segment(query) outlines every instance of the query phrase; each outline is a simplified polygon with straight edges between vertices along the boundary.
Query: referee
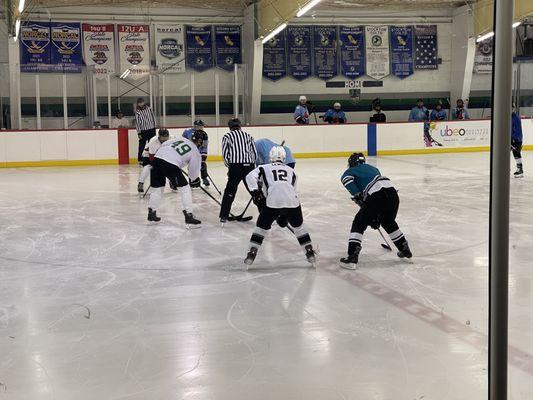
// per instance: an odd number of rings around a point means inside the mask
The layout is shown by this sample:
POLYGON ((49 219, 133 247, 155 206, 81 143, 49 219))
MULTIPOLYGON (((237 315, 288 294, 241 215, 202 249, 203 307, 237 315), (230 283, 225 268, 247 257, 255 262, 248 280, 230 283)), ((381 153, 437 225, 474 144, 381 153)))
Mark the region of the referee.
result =
POLYGON ((254 169, 257 155, 256 149, 253 137, 247 133, 241 130, 241 121, 236 118, 231 120, 227 123, 230 130, 222 139, 222 153, 225 165, 228 167, 228 180, 224 191, 219 218, 223 225, 229 218, 231 207, 233 202, 239 185, 241 181, 245 182, 246 175, 254 169))
POLYGON ((156 123, 154 114, 150 106, 146 105, 143 98, 137 98, 137 107, 135 111, 135 124, 138 135, 139 140, 138 151, 138 161, 141 162, 142 160, 142 154, 147 143, 150 139, 156 135, 156 123))

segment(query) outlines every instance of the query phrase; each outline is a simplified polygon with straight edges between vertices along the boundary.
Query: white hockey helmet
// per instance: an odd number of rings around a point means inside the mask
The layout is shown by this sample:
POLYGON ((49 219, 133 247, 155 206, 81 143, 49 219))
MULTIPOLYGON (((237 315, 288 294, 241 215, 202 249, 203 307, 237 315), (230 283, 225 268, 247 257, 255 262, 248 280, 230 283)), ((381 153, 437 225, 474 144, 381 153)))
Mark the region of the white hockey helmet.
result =
POLYGON ((335 102, 333 106, 335 108, 333 109, 340 110, 341 108, 341 104, 339 102, 335 102))
POLYGON ((299 98, 299 102, 302 103, 308 102, 307 101, 307 97, 303 95, 302 94, 299 98))
POLYGON ((275 146, 273 147, 272 147, 269 153, 269 158, 271 162, 280 162, 284 163, 286 159, 286 153, 285 149, 281 146, 275 146))

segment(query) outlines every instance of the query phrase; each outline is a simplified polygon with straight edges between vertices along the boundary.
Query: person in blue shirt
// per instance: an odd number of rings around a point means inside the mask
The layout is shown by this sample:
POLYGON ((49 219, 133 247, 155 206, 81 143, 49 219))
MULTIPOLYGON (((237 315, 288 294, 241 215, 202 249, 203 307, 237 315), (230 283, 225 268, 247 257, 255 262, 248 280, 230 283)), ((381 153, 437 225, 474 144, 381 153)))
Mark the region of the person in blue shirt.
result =
POLYGON ((256 150, 257 151, 256 166, 258 166, 272 163, 270 162, 270 152, 272 148, 280 146, 284 148, 286 153, 285 161, 284 163, 288 166, 294 169, 295 165, 295 160, 291 151, 289 147, 282 145, 278 144, 267 138, 255 140, 256 150))
POLYGON ((456 108, 454 108, 451 112, 451 119, 454 120, 469 120, 470 118, 469 113, 464 104, 464 102, 462 99, 458 99, 456 103, 456 108))
POLYGON ((205 133, 205 140, 203 141, 203 145, 198 148, 202 157, 201 168, 201 176, 202 182, 206 187, 211 185, 208 178, 207 163, 206 163, 208 152, 208 140, 207 133, 204 132, 205 123, 201 120, 195 120, 193 123, 193 127, 188 129, 184 130, 182 136, 190 140, 192 140, 193 133, 201 131, 205 133))
POLYGON ((341 182, 350 194, 352 199, 360 208, 353 221, 348 246, 348 256, 340 259, 340 267, 347 269, 355 270, 358 262, 364 232, 370 225, 374 230, 382 226, 398 249, 398 258, 411 258, 412 254, 407 241, 397 223, 396 218, 399 206, 399 198, 396 190, 389 179, 382 175, 378 169, 366 163, 365 156, 361 153, 353 153, 348 159, 348 168, 341 177, 341 182))
POLYGON ((431 121, 443 121, 448 119, 446 110, 442 109, 442 105, 439 101, 435 106, 435 108, 431 111, 429 119, 431 121))
POLYGON ((306 96, 300 96, 299 99, 299 103, 296 107, 294 113, 294 119, 297 124, 304 125, 308 125, 309 123, 309 117, 310 115, 309 110, 307 106, 307 100, 306 96))
POLYGON ((520 117, 516 111, 512 111, 511 145, 512 151, 517 167, 514 177, 519 178, 523 177, 523 165, 521 155, 523 136, 522 126, 520 117))
POLYGON ((411 122, 422 122, 427 121, 429 117, 429 113, 428 109, 424 106, 424 101, 420 97, 417 101, 417 106, 413 107, 409 115, 408 121, 411 122))
POLYGON ((330 124, 343 124, 347 122, 347 119, 345 113, 341 109, 341 105, 339 102, 335 102, 333 106, 333 109, 328 109, 326 113, 322 116, 319 118, 321 118, 326 122, 330 124))

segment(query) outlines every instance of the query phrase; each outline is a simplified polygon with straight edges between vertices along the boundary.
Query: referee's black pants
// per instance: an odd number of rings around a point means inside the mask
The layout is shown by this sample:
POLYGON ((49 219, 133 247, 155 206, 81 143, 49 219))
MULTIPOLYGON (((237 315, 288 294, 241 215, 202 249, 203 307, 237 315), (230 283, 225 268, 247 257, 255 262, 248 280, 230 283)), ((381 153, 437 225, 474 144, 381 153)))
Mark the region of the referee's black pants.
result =
POLYGON ((152 128, 152 129, 145 130, 140 132, 139 135, 138 157, 138 161, 141 162, 142 160, 142 154, 146 146, 146 144, 150 139, 156 135, 156 128, 152 128))
POLYGON ((232 204, 234 200, 238 187, 242 180, 245 184, 245 178, 251 171, 255 169, 255 164, 229 164, 228 169, 228 180, 224 191, 219 217, 222 219, 227 219, 230 213, 232 204))

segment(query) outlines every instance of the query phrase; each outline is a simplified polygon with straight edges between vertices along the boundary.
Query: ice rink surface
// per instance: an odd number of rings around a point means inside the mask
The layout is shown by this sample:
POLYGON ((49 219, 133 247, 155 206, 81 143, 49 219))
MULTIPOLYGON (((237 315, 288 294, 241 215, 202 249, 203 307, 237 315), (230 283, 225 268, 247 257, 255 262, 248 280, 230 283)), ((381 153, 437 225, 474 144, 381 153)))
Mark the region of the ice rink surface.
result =
MULTIPOLYGON (((33 400, 203 399, 410 400, 479 400, 487 398, 487 323, 488 153, 467 153, 434 155, 382 157, 368 160, 392 179, 401 197, 399 220, 415 256, 409 263, 382 249, 377 231, 367 230, 358 271, 340 270, 336 261, 345 254, 350 226, 356 208, 338 180, 345 167, 346 159, 299 160, 297 169, 305 222, 320 251, 318 270, 310 269, 293 235, 275 225, 252 269, 247 272, 242 263, 254 223, 228 223, 224 229, 219 228, 217 205, 198 189, 194 191, 195 213, 203 222, 202 229, 186 231, 177 193, 166 192, 160 214, 164 221, 153 226, 146 222, 146 202, 135 194, 138 166, 5 169, 0 171, 0 399, 33 400)), ((531 254, 533 223, 533 154, 525 153, 526 178, 512 181, 510 324, 510 399, 533 399, 533 265, 531 254)), ((217 185, 223 188, 225 169, 221 163, 210 163, 210 172, 217 185)), ((242 187, 233 211, 239 214, 248 200, 242 187)))

